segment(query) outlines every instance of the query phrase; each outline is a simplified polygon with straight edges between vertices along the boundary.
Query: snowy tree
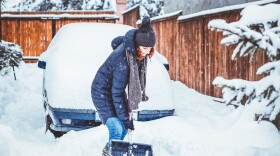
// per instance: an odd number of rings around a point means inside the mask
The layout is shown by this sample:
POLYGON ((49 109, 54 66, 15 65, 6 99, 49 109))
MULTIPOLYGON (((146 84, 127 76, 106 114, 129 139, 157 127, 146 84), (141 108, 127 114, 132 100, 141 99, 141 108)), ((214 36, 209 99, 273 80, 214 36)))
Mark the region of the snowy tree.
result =
POLYGON ((5 9, 6 5, 5 5, 7 0, 0 0, 0 5, 1 9, 0 7, 1 10, 5 9))
POLYGON ((231 55, 233 60, 238 57, 244 57, 250 55, 250 61, 253 61, 256 54, 256 52, 264 52, 266 56, 271 60, 259 68, 258 69, 256 74, 266 74, 268 75, 258 81, 248 81, 240 79, 236 79, 228 80, 221 77, 214 78, 213 84, 222 87, 223 98, 224 98, 226 104, 234 103, 238 105, 244 104, 246 108, 247 105, 253 106, 254 112, 261 115, 258 120, 260 120, 264 115, 268 114, 270 115, 269 120, 271 121, 275 120, 276 116, 280 111, 280 62, 279 58, 280 50, 280 4, 271 4, 263 6, 249 6, 242 10, 241 14, 241 18, 238 22, 227 23, 223 20, 219 19, 210 21, 208 25, 209 28, 218 30, 223 32, 224 37, 220 43, 225 45, 238 44, 231 55))
POLYGON ((14 5, 13 8, 15 8, 11 11, 34 11, 39 9, 40 7, 39 5, 43 2, 42 0, 36 1, 35 2, 32 0, 21 0, 19 3, 14 5))
POLYGON ((127 0, 127 8, 130 8, 138 4, 140 4, 140 13, 141 17, 146 15, 150 15, 148 16, 152 17, 158 16, 164 14, 163 7, 164 9, 164 0, 127 0))
MULTIPOLYGON (((8 8, 5 8, 5 11, 54 11, 73 10, 108 10, 113 11, 116 9, 115 6, 116 1, 114 0, 35 0, 22 0, 17 3, 13 3, 14 5, 8 8)), ((11 1, 6 1, 8 2, 2 3, 4 4, 11 3, 11 1)))
POLYGON ((103 1, 99 0, 93 0, 91 1, 86 4, 86 7, 88 10, 92 10, 90 9, 95 10, 102 10, 103 8, 103 3, 104 5, 103 1))
POLYGON ((11 70, 12 69, 13 69, 15 80, 16 78, 14 68, 15 67, 19 67, 21 60, 22 62, 23 53, 21 47, 13 43, 7 42, 6 42, 2 40, 2 42, 0 42, 0 75, 3 76, 8 75, 11 70))

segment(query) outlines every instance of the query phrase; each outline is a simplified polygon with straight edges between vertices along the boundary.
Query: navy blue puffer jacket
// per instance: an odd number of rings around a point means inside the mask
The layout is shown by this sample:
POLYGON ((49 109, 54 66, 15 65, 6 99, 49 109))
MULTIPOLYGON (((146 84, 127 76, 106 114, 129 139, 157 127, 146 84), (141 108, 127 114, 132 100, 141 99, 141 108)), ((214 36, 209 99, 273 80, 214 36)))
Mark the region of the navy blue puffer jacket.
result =
POLYGON ((107 59, 101 66, 97 72, 95 77, 92 83, 91 90, 92 99, 95 106, 98 112, 103 124, 106 124, 107 119, 111 117, 117 117, 124 121, 129 119, 127 108, 127 99, 125 90, 128 83, 129 77, 129 68, 126 56, 126 50, 127 50, 137 56, 134 41, 134 35, 137 29, 132 29, 123 36, 118 37, 113 40, 111 45, 114 50, 107 59))

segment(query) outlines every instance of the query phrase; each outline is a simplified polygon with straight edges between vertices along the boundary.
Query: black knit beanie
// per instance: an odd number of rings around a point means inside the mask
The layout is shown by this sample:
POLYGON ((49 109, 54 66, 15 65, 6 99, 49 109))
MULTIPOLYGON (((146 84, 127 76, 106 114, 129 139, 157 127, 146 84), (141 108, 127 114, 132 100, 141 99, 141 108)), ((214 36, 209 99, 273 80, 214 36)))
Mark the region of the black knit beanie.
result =
POLYGON ((142 20, 142 23, 140 27, 136 32, 135 37, 135 42, 137 46, 152 47, 154 47, 156 40, 155 34, 151 26, 150 18, 148 16, 144 16, 142 20))

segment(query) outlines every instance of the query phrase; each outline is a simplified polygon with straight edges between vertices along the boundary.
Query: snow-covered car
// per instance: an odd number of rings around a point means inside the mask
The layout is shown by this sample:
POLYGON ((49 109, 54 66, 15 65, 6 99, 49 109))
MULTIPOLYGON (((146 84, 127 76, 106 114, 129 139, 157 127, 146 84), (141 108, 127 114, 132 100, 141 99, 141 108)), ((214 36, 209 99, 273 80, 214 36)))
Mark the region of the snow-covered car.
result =
MULTIPOLYGON (((49 130, 57 137, 70 130, 81 130, 100 125, 101 123, 91 98, 91 84, 97 71, 102 64, 112 51, 111 42, 115 37, 124 35, 129 30, 134 28, 130 26, 120 24, 98 23, 75 23, 63 26, 57 33, 46 50, 39 58, 38 67, 44 69, 43 74, 43 102, 46 113, 46 130, 49 130)), ((170 78, 167 71, 168 63, 165 57, 160 54, 156 51, 154 56, 148 61, 147 70, 147 83, 146 92, 149 97, 149 101, 145 102, 141 102, 139 108, 133 112, 134 119, 140 121, 146 121, 156 119, 174 114, 174 107, 172 91, 170 83, 170 78)))

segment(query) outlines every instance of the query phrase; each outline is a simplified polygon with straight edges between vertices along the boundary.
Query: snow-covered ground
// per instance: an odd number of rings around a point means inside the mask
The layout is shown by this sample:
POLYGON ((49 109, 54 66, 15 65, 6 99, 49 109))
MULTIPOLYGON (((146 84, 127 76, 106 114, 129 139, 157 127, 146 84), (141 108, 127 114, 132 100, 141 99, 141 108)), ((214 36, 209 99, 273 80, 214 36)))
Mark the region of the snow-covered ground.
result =
MULTIPOLYGON (((135 126, 136 130, 133 133, 133 141, 136 142, 152 144, 155 156, 258 156, 280 156, 280 134, 274 125, 266 121, 261 121, 259 124, 251 120, 253 115, 247 107, 241 107, 237 109, 232 108, 231 106, 227 107, 222 104, 214 102, 212 97, 207 96, 200 94, 177 81, 172 81, 172 88, 174 93, 176 112, 176 116, 164 118, 147 122, 141 122, 135 121, 135 126)), ((95 128, 77 132, 71 131, 59 139, 55 139, 49 131, 45 135, 44 116, 44 112, 41 93, 42 85, 42 70, 37 68, 37 64, 22 64, 20 68, 16 70, 17 80, 15 81, 13 75, 4 77, 0 77, 0 156, 28 156, 32 155, 51 156, 77 156, 100 155, 108 136, 107 128, 103 125, 95 128)))

